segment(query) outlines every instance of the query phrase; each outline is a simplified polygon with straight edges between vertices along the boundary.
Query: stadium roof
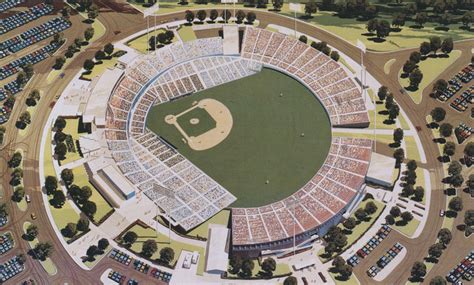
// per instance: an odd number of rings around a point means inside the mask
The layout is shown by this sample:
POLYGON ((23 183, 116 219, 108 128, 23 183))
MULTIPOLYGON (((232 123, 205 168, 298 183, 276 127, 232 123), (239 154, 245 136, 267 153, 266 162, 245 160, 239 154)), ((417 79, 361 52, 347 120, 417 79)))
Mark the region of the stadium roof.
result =
POLYGON ((371 158, 368 171, 366 178, 367 181, 386 187, 390 187, 393 183, 392 173, 396 162, 394 158, 383 155, 373 152, 371 158))

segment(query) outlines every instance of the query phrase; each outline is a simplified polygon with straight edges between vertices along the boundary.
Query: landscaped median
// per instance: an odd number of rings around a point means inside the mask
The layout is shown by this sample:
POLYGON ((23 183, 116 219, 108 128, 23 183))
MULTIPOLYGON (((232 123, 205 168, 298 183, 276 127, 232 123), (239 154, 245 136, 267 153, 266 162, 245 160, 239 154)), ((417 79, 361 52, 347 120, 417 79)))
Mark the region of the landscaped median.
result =
MULTIPOLYGON (((50 258, 46 258, 45 260, 38 260, 47 273, 51 276, 55 275, 58 271, 56 266, 50 258)), ((36 238, 35 237, 32 241, 28 240, 29 247, 30 247, 32 251, 35 247, 39 242, 40 241, 36 238)), ((27 229, 31 224, 30 222, 25 222, 23 225, 23 231, 26 235, 27 229)))
POLYGON ((355 274, 351 274, 351 275, 348 280, 339 280, 337 277, 338 274, 330 271, 328 273, 337 285, 360 285, 360 283, 355 274))

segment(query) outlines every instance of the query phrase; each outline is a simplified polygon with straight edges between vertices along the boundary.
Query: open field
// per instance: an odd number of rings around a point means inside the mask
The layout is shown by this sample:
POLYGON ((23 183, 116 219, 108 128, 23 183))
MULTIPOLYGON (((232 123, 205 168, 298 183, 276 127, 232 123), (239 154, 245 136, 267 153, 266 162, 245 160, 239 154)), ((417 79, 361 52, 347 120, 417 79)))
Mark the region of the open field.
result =
POLYGON ((94 221, 99 222, 103 218, 111 211, 113 210, 109 203, 105 199, 93 185, 89 182, 89 178, 85 169, 83 165, 77 167, 72 169, 74 176, 74 180, 73 184, 75 184, 80 187, 89 186, 92 191, 92 196, 88 199, 95 203, 97 207, 97 211, 94 215, 94 221))
POLYGON ((167 242, 169 241, 168 236, 160 233, 156 233, 155 229, 151 228, 145 228, 138 224, 129 229, 138 235, 138 238, 136 242, 132 244, 131 249, 136 252, 140 253, 142 249, 142 245, 146 240, 151 239, 156 241, 158 246, 158 250, 151 258, 152 260, 159 259, 159 252, 162 248, 167 247, 171 247, 174 251, 174 259, 171 264, 175 263, 178 259, 180 255, 182 250, 184 250, 192 252, 197 251, 200 255, 198 263, 197 273, 201 275, 203 274, 205 262, 205 249, 197 246, 188 244, 173 240, 171 240, 171 244, 167 242))
POLYGON ((418 226, 420 223, 420 221, 414 218, 407 224, 402 226, 396 225, 396 224, 391 227, 397 230, 403 234, 409 237, 411 237, 414 233, 418 227, 418 226))
MULTIPOLYGON (((414 91, 406 91, 416 104, 420 103, 422 99, 422 94, 424 89, 437 77, 448 67, 461 56, 461 51, 457 50, 453 50, 449 55, 449 57, 445 57, 431 58, 429 57, 424 60, 420 61, 418 65, 420 70, 423 74, 423 78, 419 86, 418 90, 414 91)), ((399 81, 402 87, 409 87, 409 78, 400 78, 399 76, 399 81)))
POLYGON ((307 88, 288 76, 270 69, 265 69, 258 74, 209 89, 181 99, 152 107, 147 118, 147 127, 167 140, 176 147, 178 151, 231 192, 238 198, 233 206, 259 206, 283 199, 304 185, 315 174, 326 158, 331 139, 331 130, 328 116, 320 103, 307 88), (227 138, 215 147, 202 151, 195 151, 182 141, 182 137, 178 130, 164 121, 164 117, 170 114, 175 115, 191 107, 193 102, 204 99, 211 98, 219 101, 229 108, 233 118, 233 126, 227 138))

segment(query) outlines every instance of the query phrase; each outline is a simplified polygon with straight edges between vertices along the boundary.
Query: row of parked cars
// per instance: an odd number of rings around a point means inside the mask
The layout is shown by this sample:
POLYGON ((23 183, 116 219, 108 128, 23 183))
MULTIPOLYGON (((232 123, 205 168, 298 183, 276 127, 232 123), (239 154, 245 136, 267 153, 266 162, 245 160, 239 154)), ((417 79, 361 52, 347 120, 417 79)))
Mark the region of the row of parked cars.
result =
POLYGON ((469 255, 462 259, 460 263, 453 269, 447 274, 446 279, 450 282, 454 284, 463 284, 461 280, 462 278, 468 281, 472 281, 474 274, 474 250, 472 250, 469 255))
POLYGON ((19 257, 17 256, 16 256, 2 264, 0 264, 0 282, 5 282, 23 271, 25 268, 24 264, 21 262, 19 257))
POLYGON ((370 254, 388 235, 390 233, 391 229, 388 225, 383 225, 371 239, 360 249, 353 255, 349 258, 347 259, 347 263, 353 267, 360 263, 360 258, 364 258, 370 254))
POLYGON ((142 273, 147 274, 150 272, 151 276, 155 278, 163 281, 169 283, 170 279, 171 281, 172 274, 164 271, 162 271, 157 268, 151 266, 142 261, 138 260, 134 260, 131 256, 117 249, 112 249, 109 255, 109 257, 127 266, 128 266, 133 262, 134 269, 142 273))
POLYGON ((468 108, 469 104, 473 104, 474 102, 474 85, 468 89, 466 90, 450 104, 451 107, 460 112, 464 111, 468 108))
POLYGON ((27 11, 23 11, 15 14, 0 21, 0 34, 4 34, 14 29, 24 25, 40 17, 50 13, 53 11, 53 6, 41 3, 32 7, 27 11))
POLYGON ((17 52, 54 35, 69 28, 72 25, 69 21, 62 17, 57 17, 29 30, 26 31, 21 34, 0 43, 0 59, 9 55, 9 54, 17 52))
POLYGON ((0 3, 0 12, 3 12, 8 10, 24 2, 26 0, 6 0, 0 3))
POLYGON ((8 233, 8 232, 1 235, 0 236, 0 255, 2 255, 4 254, 13 248, 14 242, 11 233, 8 233))
POLYGON ((24 56, 20 58, 10 62, 4 66, 0 67, 0 80, 4 79, 15 74, 21 70, 22 66, 29 64, 35 64, 47 58, 49 54, 55 51, 59 47, 59 43, 53 42, 24 56))
POLYGON ((374 265, 370 267, 367 271, 368 276, 373 278, 396 257, 401 251, 404 247, 399 243, 397 242, 377 261, 377 265, 374 265))
POLYGON ((470 82, 474 77, 474 65, 471 63, 460 71, 448 81, 449 85, 447 89, 443 91, 438 91, 436 94, 438 99, 444 102, 448 100, 452 97, 462 88, 463 84, 466 84, 470 82))

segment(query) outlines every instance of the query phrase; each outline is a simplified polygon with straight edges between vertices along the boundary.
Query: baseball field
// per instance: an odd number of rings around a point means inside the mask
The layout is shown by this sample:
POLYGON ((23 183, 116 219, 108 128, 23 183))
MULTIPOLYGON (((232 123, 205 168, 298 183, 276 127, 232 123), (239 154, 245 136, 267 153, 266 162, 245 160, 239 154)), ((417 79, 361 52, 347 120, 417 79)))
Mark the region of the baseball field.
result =
MULTIPOLYGON (((273 70, 264 68, 260 73, 184 97, 174 101, 152 107, 147 118, 147 127, 174 145, 180 153, 237 197, 237 201, 231 206, 238 207, 250 207, 264 205, 285 198, 308 182, 324 162, 330 146, 331 138, 330 121, 322 105, 307 88, 289 76, 273 70), (219 116, 211 117, 205 109, 199 107, 203 99, 213 99, 223 104, 232 116, 224 122, 219 122, 219 116), (225 133, 223 140, 209 148, 196 149, 184 139, 195 139, 195 143, 206 144, 210 134, 217 127, 231 131, 225 133), (174 124, 165 121, 165 117, 171 115, 177 117, 174 124)), ((215 115, 223 112, 215 110, 215 115)))

